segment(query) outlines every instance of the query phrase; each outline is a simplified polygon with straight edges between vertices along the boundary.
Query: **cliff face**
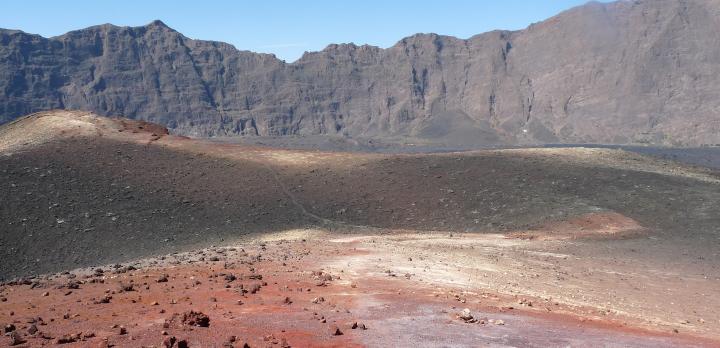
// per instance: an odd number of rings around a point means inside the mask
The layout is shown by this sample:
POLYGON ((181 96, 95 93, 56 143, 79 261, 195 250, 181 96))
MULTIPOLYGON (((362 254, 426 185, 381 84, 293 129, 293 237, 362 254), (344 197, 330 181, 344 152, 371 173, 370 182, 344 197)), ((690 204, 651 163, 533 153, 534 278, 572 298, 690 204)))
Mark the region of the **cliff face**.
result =
POLYGON ((720 2, 699 0, 650 0, 586 4, 519 31, 495 31, 464 39, 423 33, 403 39, 388 49, 348 44, 332 45, 319 52, 307 53, 295 63, 285 63, 270 55, 237 50, 229 44, 189 39, 158 21, 143 27, 96 26, 48 39, 18 31, 0 30, 0 123, 26 114, 52 108, 83 109, 106 115, 119 115, 162 123, 178 133, 198 136, 239 135, 335 134, 359 137, 410 137, 462 144, 585 143, 642 143, 692 145, 720 143, 720 35, 720 2))

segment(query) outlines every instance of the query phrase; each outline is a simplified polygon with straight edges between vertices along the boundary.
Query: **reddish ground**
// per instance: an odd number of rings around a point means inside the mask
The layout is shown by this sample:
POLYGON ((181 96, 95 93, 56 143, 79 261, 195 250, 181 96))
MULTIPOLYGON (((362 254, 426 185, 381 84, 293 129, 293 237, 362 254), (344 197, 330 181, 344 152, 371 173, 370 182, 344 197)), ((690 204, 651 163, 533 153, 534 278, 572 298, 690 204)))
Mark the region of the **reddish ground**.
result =
POLYGON ((636 237, 647 232, 647 229, 642 226, 636 221, 621 214, 613 212, 604 212, 600 213, 592 213, 584 214, 578 217, 559 222, 547 223, 531 230, 509 233, 507 237, 523 239, 554 240, 591 239, 616 239, 636 237))
MULTIPOLYGON (((104 267, 102 273, 87 269, 30 281, 25 284, 7 284, 1 287, 0 323, 14 325, 25 343, 17 346, 37 346, 59 344, 63 338, 69 338, 67 346, 163 347, 163 340, 173 337, 187 341, 191 347, 236 346, 350 347, 355 346, 478 346, 599 346, 611 344, 622 346, 713 346, 720 343, 679 333, 647 331, 619 321, 586 320, 571 313, 575 308, 534 298, 500 295, 480 289, 460 288, 425 280, 412 274, 396 274, 390 270, 378 273, 368 271, 368 264, 356 264, 357 260, 389 257, 384 254, 362 247, 355 237, 322 244, 318 238, 306 240, 253 241, 229 248, 214 248, 187 254, 177 254, 136 263, 138 270, 126 266, 104 267), (184 324, 175 316, 192 311, 200 312, 210 317, 209 328, 184 324), (457 317, 467 307, 477 322, 469 323, 457 317), (27 332, 33 324, 37 331, 33 334, 27 332), (68 286, 73 281, 79 287, 68 286)), ((11 337, 4 337, 0 345, 10 345, 11 337)))
POLYGON ((425 155, 382 155, 279 150, 180 138, 144 122, 106 119, 75 111, 38 114, 0 128, 3 209, 0 270, 5 275, 25 275, 203 247, 218 242, 226 246, 109 266, 0 284, 0 323, 8 334, 0 338, 0 346, 51 346, 178 347, 184 339, 191 347, 242 346, 332 346, 423 347, 446 346, 623 347, 720 346, 720 311, 717 235, 720 178, 716 174, 607 149, 523 149, 425 155), (195 326, 207 316, 210 325, 195 326))

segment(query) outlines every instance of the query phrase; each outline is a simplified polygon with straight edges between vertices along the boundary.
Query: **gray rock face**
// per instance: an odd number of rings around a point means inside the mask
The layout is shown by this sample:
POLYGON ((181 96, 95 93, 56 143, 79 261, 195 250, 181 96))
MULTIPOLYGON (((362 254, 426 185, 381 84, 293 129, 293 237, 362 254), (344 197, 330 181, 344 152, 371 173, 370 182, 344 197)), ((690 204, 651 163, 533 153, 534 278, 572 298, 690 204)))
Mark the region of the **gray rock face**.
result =
POLYGON ((82 109, 106 115, 120 115, 165 124, 176 133, 198 136, 297 135, 320 134, 386 138, 405 137, 457 144, 600 143, 646 143, 676 145, 720 144, 720 23, 720 2, 701 0, 648 0, 586 4, 519 31, 495 31, 464 39, 432 34, 413 35, 386 49, 349 44, 331 45, 322 51, 307 53, 295 63, 285 63, 271 55, 240 51, 228 44, 189 39, 158 21, 143 27, 96 26, 49 39, 16 31, 0 30, 0 122, 7 122, 24 114, 53 108, 82 109))

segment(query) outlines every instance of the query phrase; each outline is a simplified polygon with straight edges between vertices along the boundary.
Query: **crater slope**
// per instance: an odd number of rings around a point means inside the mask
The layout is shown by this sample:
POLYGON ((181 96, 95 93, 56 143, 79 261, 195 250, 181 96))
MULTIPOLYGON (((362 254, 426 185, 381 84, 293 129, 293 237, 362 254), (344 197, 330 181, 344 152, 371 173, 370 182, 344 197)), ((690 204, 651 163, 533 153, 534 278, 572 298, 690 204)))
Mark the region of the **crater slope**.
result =
MULTIPOLYGON (((286 150, 206 141, 171 135, 162 127, 139 121, 103 118, 86 112, 54 111, 29 115, 0 129, 0 279, 22 278, 0 286, 0 294, 9 301, 0 306, 0 319, 13 321, 8 312, 38 316, 48 306, 29 311, 17 306, 34 302, 39 289, 50 289, 68 276, 45 274, 72 270, 92 293, 91 281, 148 283, 142 277, 165 271, 182 278, 196 271, 186 257, 168 265, 162 260, 178 258, 176 252, 188 252, 212 246, 265 250, 265 243, 285 240, 269 255, 273 264, 229 257, 225 268, 236 269, 241 259, 262 265, 273 278, 293 265, 293 272, 312 278, 310 271, 325 270, 351 282, 368 281, 366 290, 381 292, 349 298, 347 308, 367 318, 378 311, 370 303, 394 303, 385 278, 407 278, 414 300, 429 301, 421 294, 453 297, 452 305, 422 302, 434 310, 447 311, 439 316, 425 316, 426 323, 453 319, 464 304, 454 293, 481 311, 525 306, 523 300, 548 304, 526 310, 559 311, 572 323, 579 319, 638 329, 717 339, 720 328, 719 301, 713 294, 719 282, 720 177, 717 171, 615 149, 555 148, 492 150, 434 154, 381 154, 286 150), (125 277, 124 273, 95 274, 94 269, 116 263, 141 269, 125 277)), ((236 300, 231 286, 201 290, 208 296, 236 300)), ((372 344, 393 343, 350 335, 344 343, 372 344)), ((380 337, 394 337, 393 321, 374 323, 389 329, 380 337)), ((294 278, 278 277, 276 286, 294 288, 294 278)), ((210 311, 213 305, 191 300, 185 305, 210 311)), ((148 302, 117 294, 130 307, 148 302)), ((226 259, 206 253, 201 262, 226 259)), ((487 343, 516 345, 522 342, 501 342, 485 337, 487 343)), ((190 295, 179 283, 174 296, 190 295)), ((262 330, 277 333, 282 327, 269 325, 262 330)), ((331 290, 336 296, 356 288, 331 290)), ((262 300, 259 308, 275 311, 262 300)), ((259 333, 247 328, 242 335, 259 333)))

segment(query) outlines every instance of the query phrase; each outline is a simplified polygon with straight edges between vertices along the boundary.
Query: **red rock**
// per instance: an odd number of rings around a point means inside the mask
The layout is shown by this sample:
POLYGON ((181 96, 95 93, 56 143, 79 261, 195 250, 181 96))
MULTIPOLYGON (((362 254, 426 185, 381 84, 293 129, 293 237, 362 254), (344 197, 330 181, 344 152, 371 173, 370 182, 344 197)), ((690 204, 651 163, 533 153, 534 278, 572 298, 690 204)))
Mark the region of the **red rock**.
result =
POLYGON ((171 323, 178 323, 182 325, 190 326, 205 327, 209 327, 210 323, 210 318, 202 312, 188 311, 181 314, 174 313, 170 319, 166 320, 163 326, 165 328, 169 328, 171 323))
POLYGON ((55 344, 65 344, 72 343, 76 342, 79 338, 79 335, 63 335, 55 340, 55 344))

